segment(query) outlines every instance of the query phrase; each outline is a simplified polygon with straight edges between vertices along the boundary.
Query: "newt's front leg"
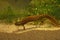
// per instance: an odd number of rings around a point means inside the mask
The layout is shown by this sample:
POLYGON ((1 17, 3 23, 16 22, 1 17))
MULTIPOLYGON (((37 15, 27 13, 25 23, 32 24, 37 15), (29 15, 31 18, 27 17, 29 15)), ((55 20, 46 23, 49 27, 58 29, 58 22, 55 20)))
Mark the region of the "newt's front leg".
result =
POLYGON ((25 26, 23 24, 23 30, 25 30, 25 26))

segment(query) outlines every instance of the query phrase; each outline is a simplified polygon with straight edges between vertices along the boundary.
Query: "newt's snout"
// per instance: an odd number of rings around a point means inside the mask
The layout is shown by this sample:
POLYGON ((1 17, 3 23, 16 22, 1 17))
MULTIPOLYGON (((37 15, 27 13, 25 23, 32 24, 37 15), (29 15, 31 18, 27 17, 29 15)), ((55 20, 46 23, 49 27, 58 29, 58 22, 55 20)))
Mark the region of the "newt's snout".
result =
POLYGON ((16 22, 15 24, 16 26, 20 26, 20 22, 16 22))

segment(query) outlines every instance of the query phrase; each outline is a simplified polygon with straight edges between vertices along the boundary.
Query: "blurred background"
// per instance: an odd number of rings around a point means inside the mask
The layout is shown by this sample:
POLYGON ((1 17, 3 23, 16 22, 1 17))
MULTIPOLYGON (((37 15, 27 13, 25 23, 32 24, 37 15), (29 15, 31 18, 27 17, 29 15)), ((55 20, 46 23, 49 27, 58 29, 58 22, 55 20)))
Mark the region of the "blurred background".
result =
POLYGON ((60 0, 0 0, 0 23, 4 22, 7 23, 13 23, 13 21, 19 19, 17 18, 21 19, 28 16, 33 15, 46 14, 52 15, 53 16, 58 20, 60 20, 60 0))

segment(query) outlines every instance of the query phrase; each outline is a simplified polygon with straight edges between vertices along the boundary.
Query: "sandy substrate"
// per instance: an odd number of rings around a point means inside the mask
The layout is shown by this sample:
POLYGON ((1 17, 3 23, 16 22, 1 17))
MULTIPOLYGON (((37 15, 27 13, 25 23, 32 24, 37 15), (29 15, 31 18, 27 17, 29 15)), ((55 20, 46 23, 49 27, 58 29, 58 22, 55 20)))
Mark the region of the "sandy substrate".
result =
POLYGON ((60 40, 60 27, 50 27, 52 28, 47 27, 47 25, 46 24, 40 27, 40 29, 38 26, 36 29, 35 25, 31 26, 33 25, 26 25, 25 24, 26 30, 22 30, 22 27, 20 27, 20 31, 16 31, 19 29, 14 25, 9 25, 3 24, 5 25, 1 24, 0 25, 0 40, 60 40), (41 28, 41 27, 42 27, 43 28, 41 28), (45 27, 45 28, 44 29, 44 27, 45 27))
POLYGON ((49 30, 44 31, 46 30, 32 30, 30 31, 29 31, 17 34, 15 33, 2 33, 1 31, 0 36, 0 40, 60 40, 60 30, 51 31, 49 30))
MULTIPOLYGON (((27 31, 34 30, 59 30, 60 28, 60 27, 55 27, 48 24, 43 24, 45 25, 37 25, 37 28, 36 25, 25 25, 25 27, 27 31)), ((13 23, 12 25, 6 24, 0 24, 0 32, 11 33, 18 30, 19 28, 21 32, 22 30, 23 32, 23 26, 15 26, 13 23)))

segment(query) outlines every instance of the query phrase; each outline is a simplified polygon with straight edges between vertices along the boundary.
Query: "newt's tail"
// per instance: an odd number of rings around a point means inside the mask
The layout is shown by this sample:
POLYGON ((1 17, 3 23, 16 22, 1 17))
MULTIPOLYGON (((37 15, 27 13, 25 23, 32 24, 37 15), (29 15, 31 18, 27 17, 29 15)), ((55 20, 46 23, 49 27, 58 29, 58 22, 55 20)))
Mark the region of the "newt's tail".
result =
POLYGON ((48 15, 44 14, 46 15, 42 15, 41 17, 49 19, 51 22, 52 23, 56 26, 59 26, 59 22, 52 16, 48 15))

